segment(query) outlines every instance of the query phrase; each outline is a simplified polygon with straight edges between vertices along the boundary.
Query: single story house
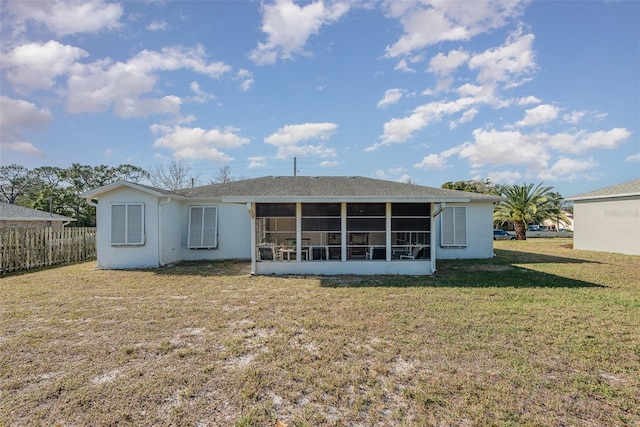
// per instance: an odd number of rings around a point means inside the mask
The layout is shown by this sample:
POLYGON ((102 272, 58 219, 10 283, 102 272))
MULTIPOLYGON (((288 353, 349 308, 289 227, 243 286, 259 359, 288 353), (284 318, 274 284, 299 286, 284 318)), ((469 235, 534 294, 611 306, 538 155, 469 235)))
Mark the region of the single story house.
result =
POLYGON ((640 179, 623 183, 567 198, 574 202, 574 249, 580 249, 636 255, 640 255, 640 179))
POLYGON ((437 258, 491 258, 493 254, 493 206, 501 197, 361 177, 335 176, 268 176, 170 191, 124 181, 116 182, 88 192, 82 195, 97 206, 98 267, 109 269, 156 267, 180 261, 197 260, 250 259, 252 274, 397 274, 426 275, 435 273, 437 258))
POLYGON ((62 228, 70 222, 76 219, 60 215, 24 207, 18 205, 0 202, 0 228, 38 228, 45 227, 62 228))

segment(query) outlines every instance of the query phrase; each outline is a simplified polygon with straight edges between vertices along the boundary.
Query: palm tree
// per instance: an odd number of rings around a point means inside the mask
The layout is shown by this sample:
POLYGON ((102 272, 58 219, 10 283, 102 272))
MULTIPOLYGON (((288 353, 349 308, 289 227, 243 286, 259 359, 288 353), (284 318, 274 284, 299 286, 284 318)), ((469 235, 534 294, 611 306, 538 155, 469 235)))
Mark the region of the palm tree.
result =
POLYGON ((501 188, 501 194, 505 199, 496 208, 494 212, 494 220, 503 223, 513 221, 517 240, 526 240, 526 227, 529 222, 542 222, 543 220, 553 216, 551 209, 553 205, 550 201, 552 187, 543 187, 541 183, 534 187, 534 183, 528 184, 521 185, 505 186, 501 188))
POLYGON ((548 214, 547 220, 548 219, 552 220, 557 230, 559 230, 561 223, 566 225, 569 224, 569 220, 565 212, 565 202, 563 198, 560 193, 554 192, 549 192, 547 199, 548 199, 546 205, 544 209, 548 214))

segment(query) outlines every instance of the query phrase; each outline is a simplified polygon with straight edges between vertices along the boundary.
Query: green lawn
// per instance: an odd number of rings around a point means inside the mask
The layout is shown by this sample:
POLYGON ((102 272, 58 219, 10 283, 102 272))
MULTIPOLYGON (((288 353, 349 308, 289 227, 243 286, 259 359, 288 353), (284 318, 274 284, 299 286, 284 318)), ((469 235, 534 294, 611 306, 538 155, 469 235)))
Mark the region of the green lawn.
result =
POLYGON ((438 261, 439 277, 370 276, 282 277, 250 276, 247 262, 195 263, 148 271, 97 271, 90 262, 0 278, 0 425, 135 425, 274 426, 277 420, 289 426, 348 425, 435 426, 561 426, 640 426, 640 257, 572 250, 568 238, 495 242, 497 257, 488 261, 438 261))

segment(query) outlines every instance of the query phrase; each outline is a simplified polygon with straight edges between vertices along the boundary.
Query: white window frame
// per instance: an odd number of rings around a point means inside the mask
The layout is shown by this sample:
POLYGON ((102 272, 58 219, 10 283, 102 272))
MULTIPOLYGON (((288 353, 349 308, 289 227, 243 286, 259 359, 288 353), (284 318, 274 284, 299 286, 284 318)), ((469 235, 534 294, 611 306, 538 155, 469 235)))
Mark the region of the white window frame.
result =
POLYGON ((440 247, 467 247, 467 206, 447 206, 441 214, 440 239, 440 247), (450 236, 448 230, 451 229, 450 236))
POLYGON ((191 249, 216 249, 218 246, 218 206, 214 205, 197 205, 199 206, 189 206, 189 215, 188 238, 187 246, 191 249), (213 210, 214 214, 213 225, 213 233, 212 240, 208 241, 205 241, 205 231, 212 226, 205 224, 205 219, 206 217, 205 212, 208 210, 213 210), (194 224, 193 214, 195 209, 202 209, 202 214, 200 218, 200 224, 194 224), (193 236, 192 231, 195 226, 199 226, 199 237, 193 236))
POLYGON ((144 204, 137 202, 124 202, 120 203, 110 203, 110 232, 109 237, 111 246, 141 246, 145 245, 145 219, 144 204), (130 235, 131 230, 130 223, 133 219, 128 216, 131 215, 130 208, 135 206, 140 208, 140 220, 139 235, 130 235), (121 224, 114 224, 114 207, 124 207, 124 222, 121 224), (114 227, 123 227, 124 236, 124 240, 120 241, 114 241, 114 227))

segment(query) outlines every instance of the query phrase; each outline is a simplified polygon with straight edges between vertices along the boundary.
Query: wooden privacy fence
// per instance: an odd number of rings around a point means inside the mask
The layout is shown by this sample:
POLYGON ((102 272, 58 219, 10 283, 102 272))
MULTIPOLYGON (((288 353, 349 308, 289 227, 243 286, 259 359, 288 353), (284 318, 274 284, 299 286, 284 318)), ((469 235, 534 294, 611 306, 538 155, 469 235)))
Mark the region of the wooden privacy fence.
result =
POLYGON ((87 227, 76 227, 57 229, 49 227, 41 228, 0 228, 0 240, 1 258, 0 273, 4 274, 10 272, 53 265, 96 259, 96 229, 87 227))

